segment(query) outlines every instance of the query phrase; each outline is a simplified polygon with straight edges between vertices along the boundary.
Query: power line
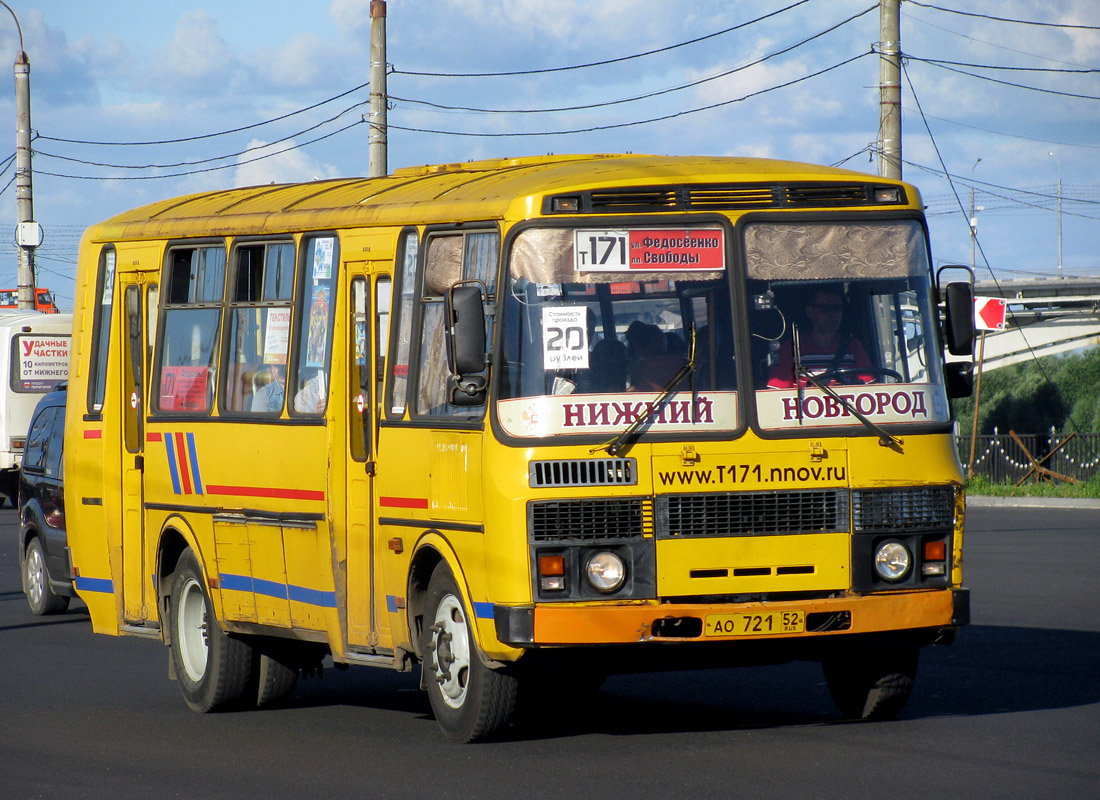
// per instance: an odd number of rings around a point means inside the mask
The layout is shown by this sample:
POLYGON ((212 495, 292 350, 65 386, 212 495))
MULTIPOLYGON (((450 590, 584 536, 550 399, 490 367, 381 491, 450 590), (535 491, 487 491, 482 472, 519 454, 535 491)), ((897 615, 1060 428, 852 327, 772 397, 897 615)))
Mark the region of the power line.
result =
POLYGON ((505 132, 474 132, 439 130, 409 127, 390 124, 388 129, 439 135, 491 138, 537 136, 555 136, 594 132, 638 126, 664 121, 729 105, 794 85, 847 65, 872 54, 869 50, 810 74, 735 98, 695 108, 640 120, 587 127, 577 129, 549 131, 505 132))
POLYGON ((996 70, 1034 72, 1041 73, 1065 73, 1080 74, 1099 73, 1100 69, 1092 68, 1076 68, 1072 69, 1058 68, 1047 68, 995 65, 961 62, 938 59, 920 58, 906 53, 906 57, 926 63, 937 65, 949 65, 954 66, 996 70))
POLYGON ((1082 66, 1074 62, 1070 62, 1031 52, 1008 47, 1002 44, 983 39, 956 31, 927 21, 916 16, 902 12, 905 18, 912 21, 970 41, 998 49, 1055 63, 1070 64, 1076 66, 1082 66))
POLYGON ((422 77, 466 78, 475 77, 504 77, 551 73, 591 68, 624 62, 666 52, 715 38, 749 26, 778 15, 811 1, 809 0, 800 0, 770 13, 720 31, 671 45, 625 56, 593 62, 567 66, 502 72, 458 73, 439 73, 393 69, 391 73, 422 77))
POLYGON ((929 59, 925 59, 905 54, 905 59, 926 63, 938 68, 975 78, 1003 85, 1037 92, 1081 99, 1100 100, 1100 96, 1087 95, 1065 92, 1020 84, 969 72, 945 65, 929 59))
POLYGON ((580 105, 535 109, 503 109, 470 107, 446 105, 432 102, 389 95, 390 100, 426 106, 440 110, 495 114, 532 114, 587 110, 639 101, 698 86, 734 74, 790 52, 830 33, 868 13, 877 7, 872 6, 796 43, 773 52, 747 63, 695 81, 623 99, 580 105))
POLYGON ((251 147, 239 152, 190 161, 167 164, 125 165, 90 161, 38 150, 34 150, 34 154, 85 165, 104 168, 144 170, 153 169, 168 169, 205 164, 232 158, 238 158, 243 155, 289 141, 297 137, 315 130, 338 119, 353 110, 367 104, 370 100, 364 100, 346 108, 338 114, 305 129, 264 144, 251 147))
POLYGON ((1041 22, 1035 21, 1001 17, 957 10, 938 6, 916 0, 904 0, 914 5, 943 12, 1001 22, 1034 26, 1089 30, 1100 30, 1100 27, 1096 26, 1041 22))
POLYGON ((358 125, 365 124, 364 120, 360 119, 342 128, 298 145, 285 148, 276 152, 234 163, 200 169, 161 175, 131 176, 91 176, 69 175, 36 170, 36 174, 62 178, 82 180, 102 180, 106 177, 112 180, 155 180, 180 177, 223 170, 237 167, 274 157, 293 150, 305 147, 340 134, 358 125))
MULTIPOLYGON (((1014 134, 964 123, 929 114, 926 118, 953 125, 995 135, 1052 145, 1093 149, 1100 149, 1100 144, 1091 144, 1068 142, 1057 140, 1043 139, 1035 137, 1030 137, 1019 134, 1014 134)), ((903 107, 903 114, 909 114, 914 113, 903 107)))
POLYGON ((360 84, 339 94, 305 107, 267 120, 236 128, 212 133, 181 138, 151 141, 137 141, 127 142, 82 140, 45 136, 40 134, 37 138, 50 141, 71 144, 103 146, 143 146, 186 143, 252 130, 272 123, 281 121, 297 115, 320 107, 369 86, 369 82, 360 84))

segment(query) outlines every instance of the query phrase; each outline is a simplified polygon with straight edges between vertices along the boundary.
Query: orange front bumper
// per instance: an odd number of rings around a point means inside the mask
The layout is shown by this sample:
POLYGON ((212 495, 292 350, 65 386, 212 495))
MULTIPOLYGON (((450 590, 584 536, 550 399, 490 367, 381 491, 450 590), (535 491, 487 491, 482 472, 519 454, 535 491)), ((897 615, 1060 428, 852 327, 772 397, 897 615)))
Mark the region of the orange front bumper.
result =
MULTIPOLYGON (((708 641, 770 639, 924 629, 962 625, 969 621, 967 589, 905 592, 804 601, 728 604, 537 605, 534 610, 533 645, 584 645, 632 643, 655 641, 708 641), (850 625, 842 630, 835 629, 814 632, 808 623, 806 633, 739 636, 680 636, 654 635, 654 623, 670 619, 705 619, 708 614, 751 614, 795 610, 805 611, 808 620, 819 614, 850 614, 850 625)), ((659 624, 661 630, 671 629, 659 624)))

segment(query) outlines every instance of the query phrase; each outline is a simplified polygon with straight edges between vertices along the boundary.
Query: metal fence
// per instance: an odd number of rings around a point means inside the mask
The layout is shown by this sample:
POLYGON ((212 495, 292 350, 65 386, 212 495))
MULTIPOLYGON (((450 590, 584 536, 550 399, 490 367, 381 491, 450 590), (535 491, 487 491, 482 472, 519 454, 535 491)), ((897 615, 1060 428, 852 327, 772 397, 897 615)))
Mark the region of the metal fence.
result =
MULTIPOLYGON (((1037 463, 1055 473, 1085 482, 1100 473, 1100 433, 1058 434, 1052 431, 1047 434, 1017 434, 1018 438, 1037 463)), ((1001 433, 994 428, 994 435, 979 435, 974 450, 973 475, 980 475, 996 483, 1008 482, 1016 483, 1033 469, 1027 454, 1009 433, 1001 433)), ((957 442, 959 456, 965 472, 970 458, 971 435, 958 435, 957 442)))

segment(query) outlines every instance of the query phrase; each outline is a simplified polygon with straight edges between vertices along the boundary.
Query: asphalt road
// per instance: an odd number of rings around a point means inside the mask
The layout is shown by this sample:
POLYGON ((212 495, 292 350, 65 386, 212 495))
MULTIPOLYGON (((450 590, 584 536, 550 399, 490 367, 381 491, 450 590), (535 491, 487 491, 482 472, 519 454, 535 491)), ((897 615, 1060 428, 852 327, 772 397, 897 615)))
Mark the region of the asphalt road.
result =
POLYGON ((612 677, 588 705, 553 719, 542 732, 518 732, 506 742, 462 746, 441 738, 414 677, 361 667, 302 682, 290 707, 272 711, 203 715, 189 712, 167 674, 167 651, 155 641, 95 636, 80 602, 59 618, 34 618, 21 595, 16 557, 14 511, 0 510, 0 799, 36 798, 272 798, 367 797, 390 798, 926 798, 1099 798, 1100 782, 1100 510, 972 509, 966 543, 966 580, 972 591, 973 623, 953 646, 925 650, 913 698, 898 720, 884 723, 841 722, 815 664, 612 677))

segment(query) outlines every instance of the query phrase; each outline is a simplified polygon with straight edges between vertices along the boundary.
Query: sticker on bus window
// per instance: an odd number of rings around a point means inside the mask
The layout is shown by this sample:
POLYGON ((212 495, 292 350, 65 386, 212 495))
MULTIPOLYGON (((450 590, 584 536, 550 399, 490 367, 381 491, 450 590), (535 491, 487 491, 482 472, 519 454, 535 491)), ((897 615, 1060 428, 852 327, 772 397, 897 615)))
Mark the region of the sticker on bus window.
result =
POLYGON ((264 336, 264 347, 263 360, 265 364, 285 364, 289 346, 289 340, 291 316, 291 309, 272 308, 267 310, 266 329, 264 336))
POLYGON ((702 271, 725 270, 724 230, 717 228, 699 228, 695 229, 632 229, 624 230, 602 229, 583 229, 574 231, 574 268, 580 272, 614 272, 683 270, 702 271))
POLYGON ((314 241, 313 270, 313 280, 329 280, 332 274, 333 258, 333 250, 334 240, 331 238, 319 238, 314 241))
POLYGON ((544 370, 571 369, 588 369, 588 349, 587 306, 543 306, 542 311, 542 326, 544 358, 544 370))

